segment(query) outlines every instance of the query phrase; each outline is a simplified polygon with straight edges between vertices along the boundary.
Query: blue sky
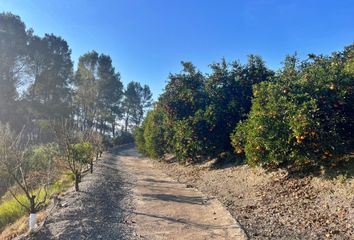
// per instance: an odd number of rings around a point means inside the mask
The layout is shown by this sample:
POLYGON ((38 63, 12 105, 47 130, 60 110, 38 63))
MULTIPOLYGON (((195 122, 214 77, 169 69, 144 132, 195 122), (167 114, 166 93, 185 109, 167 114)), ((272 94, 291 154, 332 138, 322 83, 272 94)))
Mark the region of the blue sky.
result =
POLYGON ((354 0, 247 0, 242 1, 234 0, 63 0, 0 0, 0 11, 9 11, 20 16, 27 26, 33 28, 36 34, 41 36, 45 33, 53 33, 66 39, 72 49, 72 58, 76 64, 79 56, 88 51, 93 50, 110 55, 116 68, 121 74, 124 83, 134 80, 149 85, 153 91, 155 99, 163 91, 169 72, 180 72, 180 61, 191 61, 201 70, 207 72, 209 64, 224 57, 228 60, 238 60, 245 62, 247 55, 252 53, 261 55, 271 69, 277 69, 286 54, 297 52, 302 59, 309 53, 330 53, 354 42, 354 0))

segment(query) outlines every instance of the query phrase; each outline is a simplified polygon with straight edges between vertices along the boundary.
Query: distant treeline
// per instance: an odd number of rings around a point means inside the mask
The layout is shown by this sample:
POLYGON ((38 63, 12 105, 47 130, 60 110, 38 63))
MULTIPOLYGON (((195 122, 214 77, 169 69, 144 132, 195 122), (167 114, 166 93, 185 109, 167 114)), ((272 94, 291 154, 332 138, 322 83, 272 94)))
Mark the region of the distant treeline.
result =
MULTIPOLYGON (((26 190, 28 201, 32 189, 50 184, 57 175, 53 173, 46 184, 34 177, 43 166, 50 163, 48 159, 55 159, 66 160, 66 164, 73 174, 80 176, 83 166, 90 163, 92 169, 92 158, 90 154, 102 152, 102 145, 122 144, 134 141, 130 131, 140 124, 146 111, 152 104, 152 94, 149 87, 133 81, 124 88, 120 75, 113 66, 111 56, 91 51, 81 56, 75 69, 71 57, 71 50, 64 38, 51 34, 46 34, 42 37, 35 35, 33 30, 27 28, 19 16, 8 13, 0 13, 0 168, 0 198, 16 182, 22 190, 26 190), (56 158, 52 157, 52 146, 56 146, 56 158), (33 180, 33 184, 27 183, 33 180)), ((14 191, 15 195, 20 191, 14 191)))
POLYGON ((45 131, 48 127, 48 120, 63 119, 70 119, 82 130, 93 128, 102 134, 113 137, 129 130, 140 124, 144 115, 144 111, 152 105, 152 93, 147 85, 142 86, 139 82, 131 82, 124 88, 120 75, 113 66, 110 56, 92 51, 80 56, 75 72, 71 55, 71 50, 64 39, 53 34, 46 34, 42 37, 36 36, 32 29, 28 29, 18 16, 8 13, 1 13, 0 18, 0 122, 9 123, 12 129, 19 132, 25 124, 26 129, 34 142, 48 142, 51 136, 45 131))
POLYGON ((354 118, 354 43, 340 52, 334 52, 331 56, 309 54, 306 60, 300 61, 295 54, 284 59, 283 67, 275 72, 267 68, 260 56, 249 55, 247 64, 236 62, 228 63, 224 60, 210 65, 211 74, 202 74, 191 62, 182 62, 183 70, 177 74, 171 74, 164 92, 158 100, 153 110, 149 112, 141 127, 135 130, 135 140, 139 151, 153 158, 163 158, 165 154, 173 154, 179 161, 193 163, 209 159, 229 160, 234 158, 245 159, 248 164, 262 166, 269 169, 283 167, 301 170, 316 167, 335 165, 346 152, 353 150, 354 118))

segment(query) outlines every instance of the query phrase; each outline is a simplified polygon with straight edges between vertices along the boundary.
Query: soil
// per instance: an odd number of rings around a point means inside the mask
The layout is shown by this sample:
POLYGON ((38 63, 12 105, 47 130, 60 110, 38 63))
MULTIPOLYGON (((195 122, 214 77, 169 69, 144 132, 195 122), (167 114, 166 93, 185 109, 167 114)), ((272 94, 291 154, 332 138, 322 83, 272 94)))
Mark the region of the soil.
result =
POLYGON ((139 156, 133 148, 116 154, 106 154, 95 166, 94 174, 85 176, 80 186, 82 190, 77 194, 72 188, 61 198, 60 203, 49 216, 42 230, 29 239, 146 239, 150 240, 175 239, 290 239, 354 239, 354 178, 339 177, 330 179, 313 176, 291 177, 286 171, 282 170, 269 173, 260 168, 252 168, 245 166, 225 165, 218 169, 213 169, 212 165, 183 166, 173 161, 158 162, 139 156))
POLYGON ((186 167, 174 162, 155 162, 154 165, 182 183, 187 184, 204 192, 210 197, 215 197, 221 201, 244 228, 250 239, 354 239, 354 179, 325 179, 320 177, 310 176, 299 177, 291 176, 284 170, 269 173, 259 168, 251 168, 247 166, 225 166, 221 169, 213 169, 207 165, 190 166, 186 167))
POLYGON ((87 174, 80 185, 80 192, 75 192, 73 188, 69 190, 61 197, 56 205, 48 207, 48 218, 40 231, 25 239, 120 239, 179 240, 236 239, 246 239, 246 235, 238 223, 217 199, 209 197, 188 185, 179 183, 161 170, 154 166, 154 161, 140 156, 133 148, 115 153, 105 154, 102 159, 96 163, 93 174, 87 174))
POLYGON ((122 153, 124 156, 120 157, 126 171, 135 176, 133 192, 133 204, 135 208, 130 218, 133 227, 137 237, 136 239, 159 240, 213 240, 246 239, 246 235, 238 223, 218 200, 214 198, 208 197, 201 192, 193 188, 189 185, 179 183, 175 180, 164 173, 153 165, 153 160, 137 156, 136 149, 131 149, 122 153))
POLYGON ((61 239, 65 240, 94 239, 132 239, 133 234, 126 220, 129 214, 129 209, 132 209, 131 201, 129 193, 132 184, 128 181, 129 177, 125 172, 121 170, 120 163, 117 159, 116 154, 107 154, 94 165, 94 174, 88 174, 82 178, 80 185, 80 191, 76 192, 74 188, 69 189, 64 195, 59 198, 53 208, 53 203, 48 208, 48 218, 40 231, 33 235, 25 238, 28 239, 61 239))

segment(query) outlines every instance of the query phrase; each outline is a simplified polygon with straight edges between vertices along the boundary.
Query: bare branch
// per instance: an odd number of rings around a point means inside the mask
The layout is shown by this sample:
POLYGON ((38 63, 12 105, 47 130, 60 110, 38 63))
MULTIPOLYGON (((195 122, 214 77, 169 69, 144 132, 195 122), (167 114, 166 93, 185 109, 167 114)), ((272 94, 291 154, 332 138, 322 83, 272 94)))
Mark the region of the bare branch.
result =
POLYGON ((12 191, 10 188, 9 191, 10 193, 16 201, 17 202, 29 212, 30 212, 30 208, 23 204, 12 191))

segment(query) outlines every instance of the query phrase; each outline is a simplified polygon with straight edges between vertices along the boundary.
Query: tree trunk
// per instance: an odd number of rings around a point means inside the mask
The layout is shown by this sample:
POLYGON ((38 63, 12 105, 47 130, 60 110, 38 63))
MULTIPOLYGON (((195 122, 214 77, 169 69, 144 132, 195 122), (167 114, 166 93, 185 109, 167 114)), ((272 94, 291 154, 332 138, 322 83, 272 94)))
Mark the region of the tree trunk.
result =
POLYGON ((32 214, 36 213, 35 204, 35 200, 36 196, 34 195, 32 196, 31 196, 29 200, 30 202, 30 213, 32 213, 32 214))
POLYGON ((36 218, 37 218, 36 214, 35 201, 36 196, 34 195, 32 196, 31 196, 29 200, 30 204, 30 210, 29 223, 28 221, 29 225, 29 231, 31 232, 35 229, 37 220, 36 218))
POLYGON ((78 191, 79 191, 79 184, 81 181, 81 173, 76 172, 75 177, 75 190, 78 191))
POLYGON ((115 125, 112 121, 112 133, 114 139, 115 136, 115 125))
POLYGON ((128 114, 125 119, 125 132, 127 132, 129 119, 129 118, 128 114))
POLYGON ((92 175, 93 171, 93 158, 90 162, 90 172, 92 175))

